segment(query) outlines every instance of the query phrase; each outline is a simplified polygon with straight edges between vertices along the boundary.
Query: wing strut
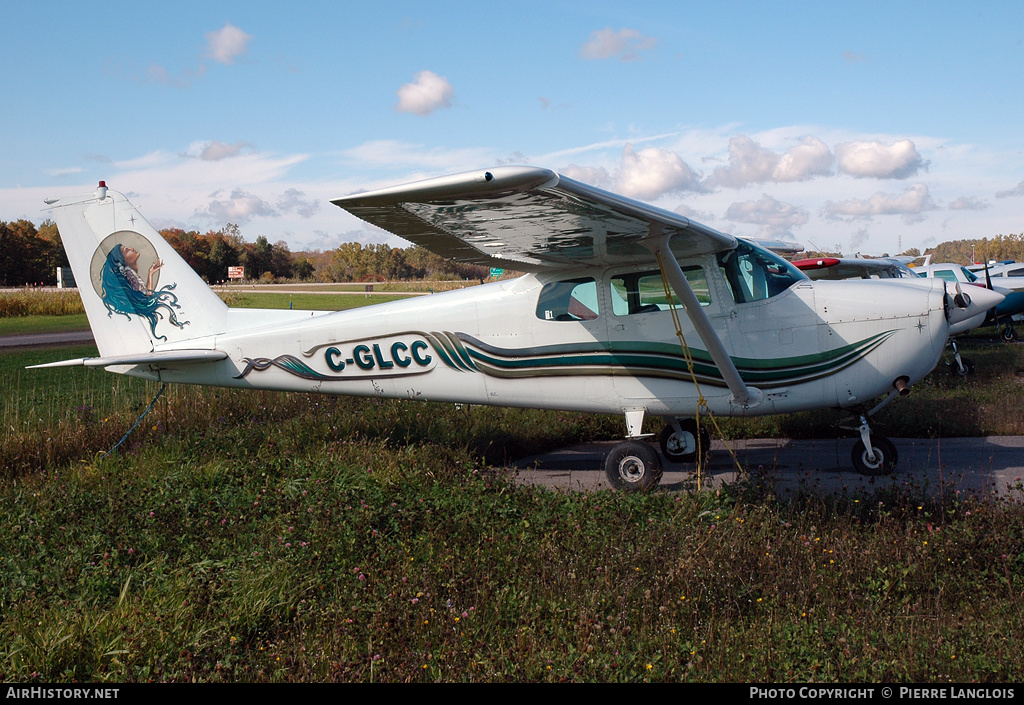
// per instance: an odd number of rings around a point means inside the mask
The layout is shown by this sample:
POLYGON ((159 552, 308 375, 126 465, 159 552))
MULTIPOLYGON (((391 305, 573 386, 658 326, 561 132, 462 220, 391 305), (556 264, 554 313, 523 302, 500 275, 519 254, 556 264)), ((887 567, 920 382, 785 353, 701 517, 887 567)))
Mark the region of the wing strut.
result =
POLYGON ((664 234, 656 224, 652 223, 649 236, 640 242, 651 251, 662 264, 662 271, 682 305, 712 359, 720 371, 727 386, 732 393, 734 403, 740 406, 749 407, 758 405, 763 397, 761 391, 746 385, 720 339, 714 330, 669 246, 670 234, 664 234))

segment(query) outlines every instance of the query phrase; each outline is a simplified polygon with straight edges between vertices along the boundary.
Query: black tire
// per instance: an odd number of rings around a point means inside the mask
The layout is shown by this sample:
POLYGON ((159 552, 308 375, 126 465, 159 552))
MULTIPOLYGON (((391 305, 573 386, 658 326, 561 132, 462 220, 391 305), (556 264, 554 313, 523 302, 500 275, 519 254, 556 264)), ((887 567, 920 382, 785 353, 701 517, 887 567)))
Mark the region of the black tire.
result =
POLYGON ((950 374, 954 376, 965 377, 974 373, 974 365, 972 361, 966 358, 961 357, 961 362, 963 366, 962 370, 955 359, 950 363, 950 374))
POLYGON ((695 419, 686 419, 679 422, 682 433, 682 437, 676 433, 671 424, 667 424, 660 435, 660 448, 665 458, 672 462, 694 462, 698 455, 698 446, 701 453, 707 455, 710 448, 710 435, 705 425, 699 427, 695 419))
POLYGON ((1003 328, 1001 332, 1001 339, 1005 342, 1013 342, 1017 340, 1017 335, 1014 327, 1008 325, 1003 328))
POLYGON ((878 476, 891 474, 895 471, 898 461, 898 452, 893 443, 884 437, 873 435, 871 439, 876 460, 871 463, 864 442, 858 439, 852 450, 851 457, 854 467, 860 474, 870 476, 878 476))
POLYGON ((606 476, 611 486, 617 490, 640 491, 648 491, 654 489, 659 483, 663 472, 660 459, 656 451, 647 443, 635 441, 627 441, 615 446, 605 459, 604 466, 606 476))

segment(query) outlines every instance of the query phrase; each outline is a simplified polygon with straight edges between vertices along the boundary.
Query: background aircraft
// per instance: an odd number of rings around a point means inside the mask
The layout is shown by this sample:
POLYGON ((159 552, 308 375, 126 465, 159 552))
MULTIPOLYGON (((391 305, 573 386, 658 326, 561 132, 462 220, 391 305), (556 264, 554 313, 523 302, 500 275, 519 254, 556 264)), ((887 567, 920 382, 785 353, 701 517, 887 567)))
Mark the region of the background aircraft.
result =
POLYGON ((917 277, 907 265, 904 258, 849 258, 821 257, 791 261, 794 265, 813 280, 825 279, 832 280, 857 279, 911 279, 917 277))
POLYGON ((661 458, 643 438, 642 422, 647 414, 667 420, 660 442, 667 457, 682 460, 700 457, 708 445, 702 414, 759 415, 838 407, 852 410, 858 437, 851 460, 859 472, 890 473, 898 462, 893 444, 872 433, 867 419, 935 367, 952 325, 992 305, 983 295, 968 303, 947 291, 944 283, 811 281, 778 255, 675 214, 599 190, 539 167, 504 167, 447 176, 336 199, 334 203, 363 219, 443 255, 465 261, 528 272, 519 279, 336 313, 230 309, 213 293, 122 195, 101 186, 89 196, 48 200, 76 277, 101 356, 45 365, 85 365, 166 382, 544 408, 623 415, 628 437, 607 456, 604 469, 615 488, 649 489, 661 479, 661 458))
MULTIPOLYGON (((956 282, 974 287, 988 288, 1003 294, 1005 298, 989 310, 985 323, 989 325, 1003 326, 1000 334, 1003 340, 1010 342, 1017 338, 1014 326, 1014 319, 1024 314, 1024 287, 1009 288, 1001 285, 1005 282, 990 276, 986 279, 984 273, 980 276, 964 266, 950 263, 920 265, 912 270, 923 278, 938 278, 950 282, 956 282)), ((971 296, 975 294, 975 290, 970 289, 971 296)))

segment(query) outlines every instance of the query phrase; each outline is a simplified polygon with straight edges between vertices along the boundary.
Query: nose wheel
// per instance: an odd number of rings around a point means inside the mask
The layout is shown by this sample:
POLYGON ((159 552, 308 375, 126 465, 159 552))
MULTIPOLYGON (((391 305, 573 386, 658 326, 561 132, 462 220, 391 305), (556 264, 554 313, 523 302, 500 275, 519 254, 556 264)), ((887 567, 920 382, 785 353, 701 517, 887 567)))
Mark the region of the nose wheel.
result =
POLYGON ((851 456, 854 467, 860 474, 868 476, 879 476, 891 474, 895 470, 898 460, 898 455, 895 445, 884 437, 876 436, 871 439, 870 453, 863 441, 858 440, 854 446, 851 456))
POLYGON ((667 424, 660 435, 660 447, 665 458, 671 462, 693 462, 699 457, 707 454, 710 448, 710 435, 705 426, 699 426, 696 420, 692 419, 674 420, 667 424))
POLYGON ((898 453, 894 444, 886 438, 871 433, 866 417, 861 414, 860 423, 856 430, 861 434, 851 453, 851 459, 854 467, 858 473, 868 476, 878 476, 889 475, 895 471, 898 461, 898 453))
POLYGON ((961 356, 958 348, 954 340, 950 340, 949 345, 953 352, 953 360, 950 364, 950 374, 954 376, 966 377, 974 372, 974 365, 972 361, 961 356))

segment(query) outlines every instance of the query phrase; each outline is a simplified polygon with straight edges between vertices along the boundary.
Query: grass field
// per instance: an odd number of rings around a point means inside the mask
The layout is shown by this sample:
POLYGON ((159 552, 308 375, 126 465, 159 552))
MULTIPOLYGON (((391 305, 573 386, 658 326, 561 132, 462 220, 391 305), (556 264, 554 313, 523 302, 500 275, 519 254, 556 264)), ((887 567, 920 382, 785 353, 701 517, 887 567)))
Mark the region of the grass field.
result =
POLYGON ((347 294, 329 295, 331 294, 256 292, 217 292, 230 306, 244 308, 317 310, 326 310, 330 311, 343 310, 408 298, 406 294, 375 294, 369 295, 347 294))
MULTIPOLYGON (((24 370, 31 363, 95 354, 95 348, 19 351, 0 356, 3 437, 0 492, 0 679, 7 682, 295 682, 302 681, 617 682, 770 682, 1013 683, 1024 676, 1018 650, 1024 622, 1024 509, 1008 501, 928 499, 918 490, 825 497, 807 494, 782 502, 763 487, 741 483, 718 492, 568 494, 518 486, 500 469, 506 460, 583 440, 621 436, 619 417, 172 386, 113 455, 104 457, 145 410, 160 385, 83 368, 24 370)), ((965 381, 938 370, 879 415, 887 436, 1019 433, 1022 345, 992 345, 980 339, 963 346, 977 373, 965 381)), ((834 435, 834 418, 818 413, 720 422, 730 435, 834 435)))

